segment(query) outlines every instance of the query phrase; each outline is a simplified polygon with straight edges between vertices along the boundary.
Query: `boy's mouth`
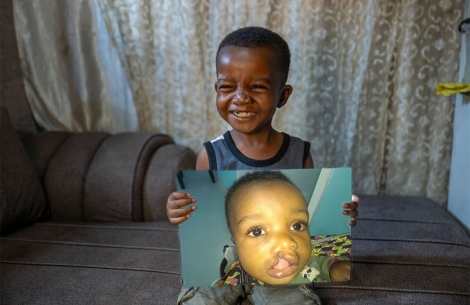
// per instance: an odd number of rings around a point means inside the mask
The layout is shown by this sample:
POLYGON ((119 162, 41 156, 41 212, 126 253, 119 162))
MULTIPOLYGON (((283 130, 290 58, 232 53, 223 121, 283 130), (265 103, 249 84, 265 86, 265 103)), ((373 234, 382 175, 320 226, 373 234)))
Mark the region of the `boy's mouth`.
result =
POLYGON ((255 113, 253 112, 232 112, 234 116, 241 118, 245 118, 250 117, 255 115, 255 113))

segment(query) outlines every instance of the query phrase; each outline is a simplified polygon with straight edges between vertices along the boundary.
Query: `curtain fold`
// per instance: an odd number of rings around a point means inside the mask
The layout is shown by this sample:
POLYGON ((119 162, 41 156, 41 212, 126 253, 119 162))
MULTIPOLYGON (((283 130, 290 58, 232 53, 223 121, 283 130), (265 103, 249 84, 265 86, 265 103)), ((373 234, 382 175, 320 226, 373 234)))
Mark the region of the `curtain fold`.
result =
POLYGON ((452 134, 453 98, 435 95, 435 83, 455 81, 458 69, 460 38, 457 28, 463 16, 464 0, 414 0, 343 0, 339 1, 301 0, 220 1, 212 0, 106 0, 72 1, 47 0, 42 3, 17 0, 14 8, 28 96, 36 119, 45 129, 88 130, 139 130, 167 133, 179 143, 198 151, 204 142, 221 134, 230 127, 219 117, 215 105, 215 56, 218 44, 225 35, 240 27, 253 25, 267 27, 283 36, 291 47, 292 61, 288 82, 295 89, 287 105, 276 113, 273 125, 278 129, 312 142, 312 155, 316 167, 353 167, 353 191, 360 193, 404 194, 430 197, 446 206, 452 134), (112 84, 124 94, 110 94, 112 84), (47 24, 58 21, 59 27, 47 24))
POLYGON ((110 42, 110 38, 95 2, 83 0, 75 1, 49 0, 36 1, 17 0, 13 1, 19 53, 23 70, 26 94, 35 119, 40 127, 46 130, 61 130, 77 132, 99 130, 112 132, 137 129, 135 110, 132 101, 132 93, 120 65, 114 65, 118 58, 115 49, 110 42))

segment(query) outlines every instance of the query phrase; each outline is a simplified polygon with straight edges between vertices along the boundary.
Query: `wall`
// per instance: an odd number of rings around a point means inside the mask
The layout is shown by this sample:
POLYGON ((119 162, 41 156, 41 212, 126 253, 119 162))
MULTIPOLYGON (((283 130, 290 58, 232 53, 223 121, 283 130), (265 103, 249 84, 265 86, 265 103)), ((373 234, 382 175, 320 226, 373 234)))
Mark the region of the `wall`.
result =
MULTIPOLYGON (((450 178, 449 187, 448 210, 470 230, 470 96, 466 96, 460 94, 456 96, 456 103, 454 113, 454 133, 450 178)), ((462 35, 462 52, 460 64, 459 82, 470 83, 470 24, 465 25, 466 33, 462 35)), ((470 18, 470 1, 466 0, 466 18, 470 18)))

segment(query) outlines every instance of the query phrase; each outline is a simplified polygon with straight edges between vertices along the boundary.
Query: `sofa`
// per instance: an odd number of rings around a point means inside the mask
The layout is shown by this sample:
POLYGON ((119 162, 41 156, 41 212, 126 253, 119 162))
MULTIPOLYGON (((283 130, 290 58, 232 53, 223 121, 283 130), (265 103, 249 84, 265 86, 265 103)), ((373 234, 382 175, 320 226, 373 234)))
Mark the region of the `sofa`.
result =
MULTIPOLYGON (((53 132, 21 132, 14 129, 6 109, 1 107, 1 175, 0 304, 175 304, 181 285, 178 228, 167 222, 165 209, 166 199, 175 188, 176 171, 195 168, 196 155, 190 148, 175 144, 169 136, 142 132, 111 134, 96 132, 81 133, 53 132)), ((467 231, 453 217, 431 200, 417 197, 361 195, 357 225, 352 228, 352 261, 351 280, 343 283, 317 283, 314 289, 324 304, 470 304, 470 238, 467 231)))

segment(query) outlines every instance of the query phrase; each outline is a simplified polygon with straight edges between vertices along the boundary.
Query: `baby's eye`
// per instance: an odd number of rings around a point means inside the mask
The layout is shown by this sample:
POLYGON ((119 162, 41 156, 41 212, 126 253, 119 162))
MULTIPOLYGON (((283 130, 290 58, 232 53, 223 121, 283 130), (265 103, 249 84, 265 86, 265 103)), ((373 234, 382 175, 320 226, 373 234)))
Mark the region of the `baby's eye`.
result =
POLYGON ((248 233, 249 236, 258 237, 264 234, 266 232, 260 228, 252 228, 254 229, 250 229, 250 231, 248 233))
POLYGON ((296 222, 298 223, 294 223, 291 227, 291 230, 298 231, 302 231, 306 229, 307 229, 308 225, 307 223, 301 222, 296 222))

